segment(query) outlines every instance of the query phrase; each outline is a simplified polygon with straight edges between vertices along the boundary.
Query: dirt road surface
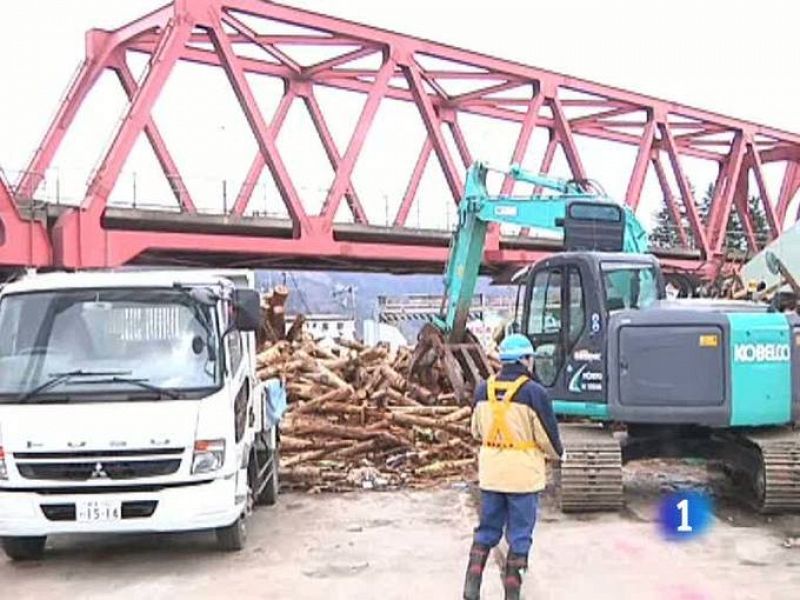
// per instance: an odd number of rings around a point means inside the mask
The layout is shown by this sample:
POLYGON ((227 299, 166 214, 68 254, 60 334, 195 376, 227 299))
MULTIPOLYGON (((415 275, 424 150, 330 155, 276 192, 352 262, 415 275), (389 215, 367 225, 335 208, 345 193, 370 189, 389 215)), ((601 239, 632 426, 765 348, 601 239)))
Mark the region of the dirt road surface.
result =
MULTIPOLYGON (((371 599, 389 600, 458 599, 475 515, 475 491, 460 485, 428 491, 368 492, 334 496, 283 495, 279 507, 258 510, 251 520, 249 547, 239 554, 218 554, 211 533, 56 538, 49 542, 45 561, 18 565, 0 558, 0 598, 18 600, 79 599, 194 600, 218 598, 241 600, 256 598, 304 600, 371 599)), ((701 541, 679 544, 662 541, 654 521, 659 491, 664 489, 663 479, 644 472, 627 473, 628 487, 636 485, 620 515, 563 516, 546 497, 537 527, 530 569, 525 585, 525 599, 672 600, 750 599, 795 600, 800 597, 800 517, 766 519, 721 501, 713 527, 701 541)), ((504 552, 499 547, 488 566, 483 598, 502 599, 498 565, 504 552)))

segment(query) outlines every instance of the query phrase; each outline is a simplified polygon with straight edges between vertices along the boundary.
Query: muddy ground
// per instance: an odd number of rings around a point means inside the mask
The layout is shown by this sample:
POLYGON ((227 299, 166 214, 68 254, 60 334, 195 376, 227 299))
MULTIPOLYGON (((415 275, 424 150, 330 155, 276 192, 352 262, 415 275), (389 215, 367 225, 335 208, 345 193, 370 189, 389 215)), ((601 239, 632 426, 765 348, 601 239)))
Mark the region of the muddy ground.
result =
MULTIPOLYGON (((458 599, 475 516, 476 490, 462 483, 425 491, 364 492, 335 496, 286 494, 275 509, 261 509, 251 518, 249 547, 236 555, 217 553, 210 533, 56 538, 49 542, 45 561, 29 564, 13 564, 0 557, 0 599, 150 599, 260 598, 283 599, 458 599)), ((618 514, 563 516, 549 495, 544 499, 524 592, 527 599, 658 600, 743 600, 750 599, 795 600, 800 597, 800 516, 759 517, 736 501, 736 492, 721 473, 703 463, 649 461, 626 467, 626 508, 618 514), (662 492, 681 487, 708 488, 717 496, 715 522, 706 537, 690 543, 668 543, 661 539, 655 523, 656 506, 662 492)), ((502 598, 498 568, 504 548, 498 548, 488 569, 483 598, 502 598)))

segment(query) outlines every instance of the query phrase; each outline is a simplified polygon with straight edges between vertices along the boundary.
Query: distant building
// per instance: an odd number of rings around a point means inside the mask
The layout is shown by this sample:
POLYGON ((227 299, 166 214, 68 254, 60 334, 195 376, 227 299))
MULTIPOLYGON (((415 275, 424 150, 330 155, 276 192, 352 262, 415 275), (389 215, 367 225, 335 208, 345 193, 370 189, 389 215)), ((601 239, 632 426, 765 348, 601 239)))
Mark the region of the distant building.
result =
MULTIPOLYGON (((430 322, 434 316, 439 315, 442 309, 442 296, 433 294, 406 294, 395 296, 379 296, 376 311, 376 320, 382 325, 389 324, 399 326, 412 322, 421 323, 430 322)), ((494 345, 493 338, 496 329, 503 326, 513 318, 515 306, 515 296, 490 296, 482 294, 474 294, 468 316, 467 327, 485 348, 490 348, 494 345)))
MULTIPOLYGON (((338 314, 310 314, 305 316, 304 330, 317 339, 335 340, 337 338, 352 340, 356 340, 356 324, 354 319, 350 316, 338 314)), ((294 321, 294 316, 289 316, 287 327, 294 321)))
MULTIPOLYGON (((441 295, 429 294, 406 294, 395 296, 378 296, 377 310, 376 312, 378 321, 385 323, 396 323, 406 321, 430 321, 434 316, 439 315, 443 307, 443 299, 441 295)), ((474 321, 483 319, 488 314, 503 314, 512 315, 514 311, 515 298, 508 296, 493 297, 482 294, 474 294, 469 313, 469 319, 474 321)))

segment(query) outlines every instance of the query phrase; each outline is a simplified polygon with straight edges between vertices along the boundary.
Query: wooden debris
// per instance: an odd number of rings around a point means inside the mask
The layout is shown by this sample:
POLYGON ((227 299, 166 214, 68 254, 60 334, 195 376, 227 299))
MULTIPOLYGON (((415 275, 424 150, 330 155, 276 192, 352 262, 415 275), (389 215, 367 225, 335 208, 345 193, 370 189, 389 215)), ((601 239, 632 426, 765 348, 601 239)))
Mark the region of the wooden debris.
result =
POLYGON ((388 345, 367 346, 357 341, 338 339, 332 343, 319 343, 303 328, 304 318, 298 314, 286 332, 284 308, 290 291, 279 285, 263 298, 264 327, 257 359, 257 371, 260 378, 280 377, 287 383, 288 409, 281 423, 281 476, 284 488, 311 492, 337 492, 360 488, 424 487, 433 482, 474 477, 476 446, 470 435, 471 408, 459 405, 445 377, 433 367, 424 384, 408 382, 408 372, 412 352, 410 348, 391 349, 388 345))

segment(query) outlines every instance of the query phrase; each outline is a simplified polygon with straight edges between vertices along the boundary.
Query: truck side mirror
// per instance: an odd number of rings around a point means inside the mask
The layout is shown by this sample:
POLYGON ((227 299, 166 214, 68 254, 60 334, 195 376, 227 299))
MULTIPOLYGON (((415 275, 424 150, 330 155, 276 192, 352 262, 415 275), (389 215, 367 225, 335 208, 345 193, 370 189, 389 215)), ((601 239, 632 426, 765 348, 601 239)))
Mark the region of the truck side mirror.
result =
POLYGON ((235 325, 238 330, 247 332, 256 331, 261 327, 261 311, 260 296, 257 291, 250 289, 235 289, 233 293, 233 302, 235 309, 235 325))

